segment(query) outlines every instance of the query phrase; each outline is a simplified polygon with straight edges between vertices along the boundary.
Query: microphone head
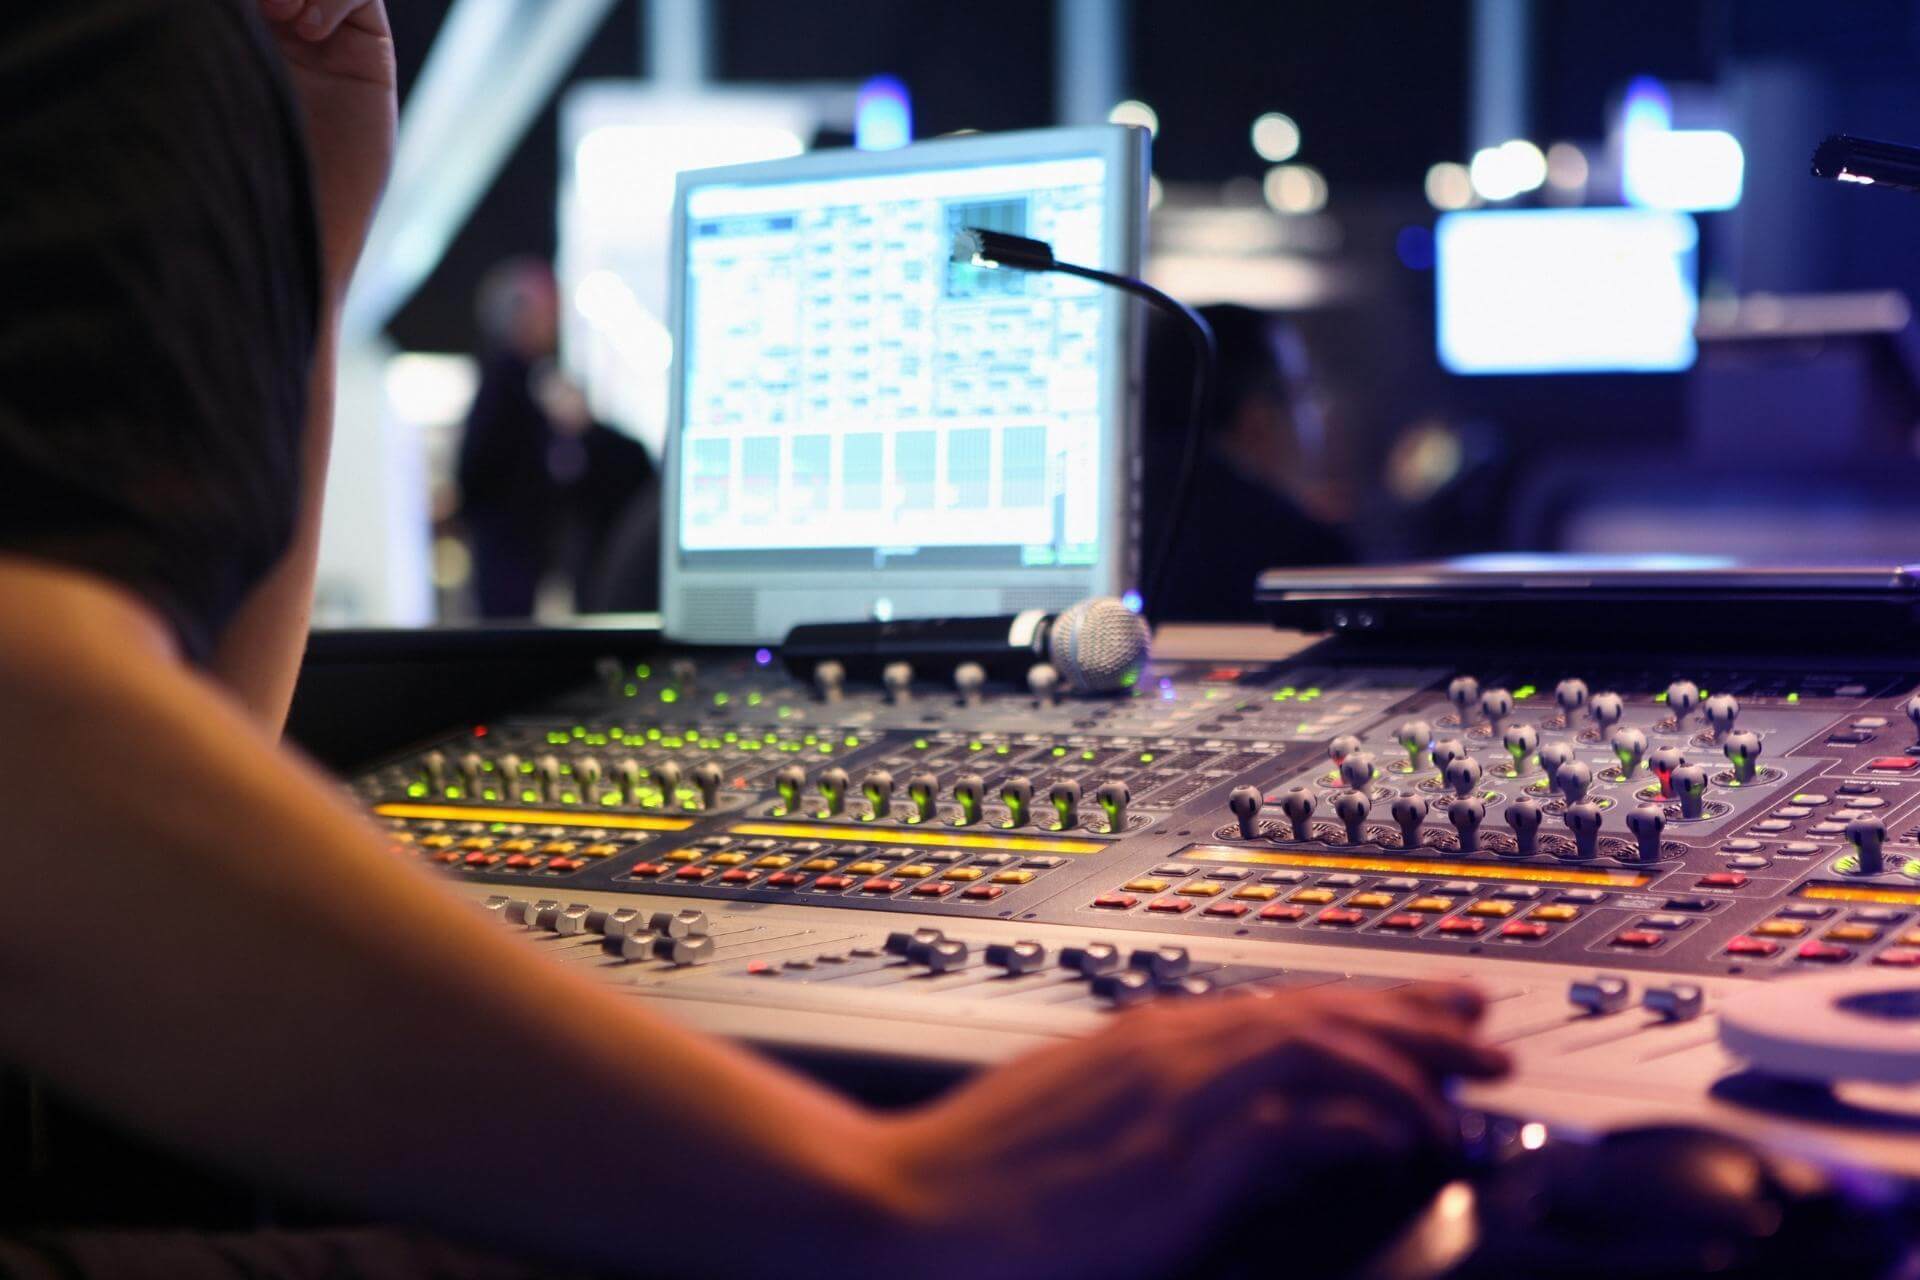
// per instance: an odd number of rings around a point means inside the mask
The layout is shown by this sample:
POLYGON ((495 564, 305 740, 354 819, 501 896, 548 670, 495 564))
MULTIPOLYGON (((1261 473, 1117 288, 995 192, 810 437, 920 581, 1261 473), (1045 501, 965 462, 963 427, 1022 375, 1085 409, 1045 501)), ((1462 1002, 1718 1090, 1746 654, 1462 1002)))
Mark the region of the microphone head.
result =
POLYGON ((1109 692, 1130 685, 1149 654, 1150 632, 1146 620, 1113 597, 1099 597, 1080 602, 1061 612, 1047 631, 1048 658, 1070 688, 1082 693, 1109 692))

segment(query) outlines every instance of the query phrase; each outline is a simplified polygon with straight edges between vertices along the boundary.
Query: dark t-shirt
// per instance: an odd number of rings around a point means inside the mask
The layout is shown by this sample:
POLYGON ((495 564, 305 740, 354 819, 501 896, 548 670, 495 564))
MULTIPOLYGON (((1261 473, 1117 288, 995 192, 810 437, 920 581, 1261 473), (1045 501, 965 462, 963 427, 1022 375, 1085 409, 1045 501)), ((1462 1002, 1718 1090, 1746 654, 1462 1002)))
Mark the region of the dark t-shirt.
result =
POLYGON ((285 552, 298 503, 299 447, 318 301, 318 242, 296 108, 252 0, 14 0, 0 6, 0 549, 87 569, 134 590, 169 618, 189 653, 200 659, 251 588, 285 552))

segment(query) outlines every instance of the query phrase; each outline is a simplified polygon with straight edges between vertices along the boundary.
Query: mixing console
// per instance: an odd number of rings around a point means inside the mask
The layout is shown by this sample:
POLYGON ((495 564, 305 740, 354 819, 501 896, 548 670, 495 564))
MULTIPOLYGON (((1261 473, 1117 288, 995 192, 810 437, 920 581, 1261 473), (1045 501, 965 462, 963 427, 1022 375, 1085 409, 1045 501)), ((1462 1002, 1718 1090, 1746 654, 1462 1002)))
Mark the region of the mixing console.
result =
POLYGON ((1920 1172, 1920 1155, 1879 1150, 1883 1137, 1729 1098, 1740 1064, 1717 1043, 1714 1014, 1725 995, 1793 974, 1920 969, 1920 752, 1914 674, 1898 672, 1448 670, 1329 661, 1316 650, 1293 662, 1162 662, 1114 698, 1062 699, 1043 669, 1025 691, 989 690, 967 668, 935 686, 895 667, 882 690, 845 687, 829 664, 811 686, 787 679, 761 654, 605 666, 601 684, 537 713, 469 727, 369 771, 352 784, 403 855, 431 860, 544 949, 662 998, 691 1021, 770 1044, 960 1065, 992 1060, 1144 1000, 1335 982, 1385 985, 1425 977, 1471 977, 1494 995, 1493 1033, 1520 1055, 1519 1077, 1487 1092, 1491 1104, 1572 1124, 1711 1113, 1750 1130, 1811 1128, 1880 1162, 1920 1172))

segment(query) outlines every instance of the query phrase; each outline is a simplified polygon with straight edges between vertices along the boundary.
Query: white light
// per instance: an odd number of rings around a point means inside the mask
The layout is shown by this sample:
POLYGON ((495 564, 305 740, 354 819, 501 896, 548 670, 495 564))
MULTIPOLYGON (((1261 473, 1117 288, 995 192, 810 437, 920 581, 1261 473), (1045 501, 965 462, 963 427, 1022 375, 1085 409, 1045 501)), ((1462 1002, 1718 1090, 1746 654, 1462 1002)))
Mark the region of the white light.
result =
POLYGON ((1872 177, 1843 170, 1836 175, 1838 181, 1867 185, 1873 185, 1875 181, 1872 177))
POLYGON ((578 197, 589 219, 628 223, 642 219, 664 221, 672 205, 676 175, 683 170, 795 156, 804 150, 802 140, 790 130, 775 127, 732 125, 620 125, 597 127, 581 137, 576 150, 574 178, 578 197))
POLYGON ((1279 163, 1290 159, 1299 152, 1302 140, 1300 129, 1292 118, 1282 113, 1270 112, 1262 115, 1254 121, 1251 132, 1252 145, 1261 158, 1272 163, 1279 163))
POLYGON ((1736 137, 1720 130, 1688 130, 1660 131, 1642 128, 1624 133, 1622 187, 1627 203, 1647 208, 1692 211, 1724 210, 1736 206, 1741 198, 1744 176, 1744 153, 1736 137))
POLYGON ((1310 165, 1279 165, 1269 170, 1263 182, 1263 193, 1268 204, 1278 212, 1289 214, 1304 214, 1318 211, 1325 206, 1328 196, 1328 186, 1323 176, 1310 165))
POLYGON ((1440 162, 1431 166, 1426 174, 1424 188, 1427 199, 1434 208, 1443 211, 1466 209, 1473 202, 1474 194, 1467 166, 1454 162, 1440 162))
POLYGON ((1589 166, 1584 154, 1578 146, 1568 142, 1555 142, 1546 151, 1547 184, 1560 191, 1580 191, 1584 188, 1589 176, 1589 166))
POLYGON ((1537 1122, 1528 1122, 1522 1126, 1519 1135, 1520 1146, 1527 1151, 1539 1150, 1546 1144, 1548 1137, 1547 1125, 1537 1122))
POLYGON ((1160 121, 1153 108, 1143 101, 1128 99, 1116 104, 1109 113, 1108 121, 1113 124, 1143 127, 1152 135, 1157 136, 1160 121))
POLYGON ((601 269, 589 273, 576 284, 572 303, 598 334, 607 339, 634 371, 663 375, 671 365, 673 338, 662 322, 641 304, 625 280, 611 270, 601 269))
POLYGON ((471 356, 421 353, 401 353, 387 359, 382 376, 387 401, 400 421, 416 427, 447 427, 458 423, 465 417, 478 384, 477 364, 471 356))
POLYGON ((1491 148, 1485 148, 1474 154, 1469 171, 1470 181, 1475 192, 1488 201, 1502 201, 1539 188, 1547 178, 1547 159, 1537 146, 1525 140, 1515 139, 1491 148))

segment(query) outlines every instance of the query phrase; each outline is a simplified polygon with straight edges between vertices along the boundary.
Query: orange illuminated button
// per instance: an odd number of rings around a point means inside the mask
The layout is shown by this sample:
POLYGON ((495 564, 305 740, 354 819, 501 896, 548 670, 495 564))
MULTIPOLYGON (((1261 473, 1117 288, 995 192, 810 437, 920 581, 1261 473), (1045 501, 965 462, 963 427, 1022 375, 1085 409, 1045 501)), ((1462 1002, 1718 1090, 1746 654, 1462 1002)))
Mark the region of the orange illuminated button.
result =
POLYGON ((1912 929, 1902 934, 1898 941, 1899 945, 1906 947, 1920 947, 1920 929, 1912 929))
MULTIPOLYGON (((459 847, 466 850, 486 850, 492 848, 494 841, 484 837, 471 837, 461 841, 459 847)), ((609 847, 608 852, 614 852, 613 848, 609 847)))
POLYGON ((1515 909, 1514 903, 1490 899, 1477 902, 1467 908, 1467 915, 1481 917, 1504 918, 1512 914, 1515 909))
POLYGON ((1208 905, 1203 914, 1213 917, 1238 918, 1245 915, 1249 909, 1244 903, 1229 901, 1218 901, 1208 905))
POLYGON ((802 864, 802 869, 813 872, 833 871, 839 866, 839 860, 825 857, 816 857, 809 859, 802 864))
POLYGON ((683 866, 674 873, 674 879, 692 882, 704 880, 713 874, 715 869, 710 867, 696 866, 683 866))
POLYGON ((1828 941, 1850 943, 1869 943, 1879 940, 1883 931, 1875 926, 1863 924, 1842 924, 1829 929, 1824 936, 1828 941))
POLYGON ((745 868, 735 867, 724 871, 719 878, 719 882, 730 885, 744 885, 753 883, 758 878, 758 873, 745 868))
POLYGON ((1396 895, 1382 892, 1364 892, 1355 895, 1349 899, 1345 905, 1349 907, 1370 910, 1382 909, 1392 905, 1396 895))
POLYGON ((1799 921, 1775 918, 1765 921, 1756 926, 1752 931, 1755 935, 1767 937, 1801 937, 1807 930, 1807 926, 1799 921))
POLYGON ((962 893, 962 897, 973 900, 994 900, 1003 894, 1004 890, 999 886, 991 884, 974 884, 968 886, 962 893))
POLYGON ((902 887, 904 882, 896 879, 877 877, 866 879, 860 886, 862 892, 870 894, 889 894, 897 891, 902 887))
POLYGON ((1302 907, 1286 903, 1273 903, 1260 910, 1257 918, 1261 920, 1282 922, 1299 920, 1306 914, 1302 907))
POLYGON ((1729 955, 1742 956, 1771 957, 1779 951, 1779 944, 1766 939, 1743 936, 1737 936, 1729 940, 1726 950, 1729 955))
POLYGON ((1309 905, 1322 905, 1332 902, 1336 895, 1332 890, 1314 888, 1298 890, 1290 896, 1289 901, 1309 905))
POLYGON ((713 855, 710 861, 713 865, 726 867, 739 866, 746 861, 747 855, 737 852, 724 852, 713 855))
POLYGON ((1664 935, 1655 931, 1642 929, 1628 929, 1621 932, 1612 939, 1613 946, 1640 949, 1649 949, 1659 946, 1664 940, 1664 935))
POLYGON ((580 850, 581 855, 594 858, 601 858, 611 856, 619 851, 620 846, 612 843, 601 842, 587 845, 580 850))
POLYGON ((460 850, 451 848, 438 851, 431 855, 431 860, 435 862, 449 865, 459 862, 464 856, 460 850))
POLYGON ((1422 927, 1427 923, 1427 916, 1414 913, 1402 912, 1387 917, 1380 922, 1380 928, 1392 930, 1412 932, 1422 927))
POLYGON ((516 838, 501 842, 499 847, 504 851, 509 853, 530 852, 536 848, 537 842, 531 839, 523 838, 516 838))
POLYGON ((1191 910, 1193 903, 1176 898, 1159 898, 1148 904, 1147 910, 1162 913, 1180 914, 1191 910))
POLYGON ((961 867, 951 869, 943 873, 942 879, 955 882, 970 882, 980 879, 985 873, 981 868, 973 867, 961 867))
POLYGON ((1442 934, 1471 936, 1481 933, 1486 927, 1485 920, 1456 916, 1441 921, 1437 927, 1437 932, 1442 934))
POLYGON ((899 878, 916 880, 923 879, 934 874, 936 868, 929 864, 909 864, 898 867, 894 870, 893 875, 899 878))
POLYGON ((1094 907, 1107 910, 1129 910, 1138 904, 1138 899, 1130 894, 1122 893, 1107 893, 1099 896, 1091 903, 1094 907))
POLYGON ((1546 937, 1550 931, 1549 925, 1531 920, 1508 920, 1501 926, 1500 935, 1504 937, 1534 940, 1546 937))
POLYGON ((689 863, 698 861, 703 855, 703 851, 695 849, 677 849, 662 856, 664 861, 680 863, 689 863))
POLYGON ((826 891, 839 891, 850 887, 854 882, 853 877, 842 874, 822 875, 813 882, 812 889, 826 891))
POLYGON ((767 886, 781 888, 796 888, 805 883, 807 876, 803 873, 791 871, 776 871, 767 878, 767 886))
POLYGON ((788 855, 770 854, 761 857, 755 861, 754 865, 761 868, 772 869, 784 869, 791 865, 794 859, 788 855))
POLYGON ((1030 882, 1035 877, 1036 872, 1025 870, 1008 870, 996 873, 992 878, 993 883, 1005 885, 1022 885, 1030 882))
POLYGON ((1897 967, 1913 967, 1920 966, 1920 949, 1901 947, 1895 947, 1881 952, 1874 957, 1874 964, 1897 967))
POLYGON ((1454 898, 1443 896, 1425 896, 1410 901, 1405 905, 1409 912, 1437 914, 1450 910, 1454 904, 1454 898))
POLYGON ((1823 963, 1842 963, 1851 958, 1853 951, 1847 946, 1819 941, 1809 941, 1802 944, 1796 953, 1796 958, 1802 962, 1823 963))
POLYGON ((1363 912, 1341 908, 1329 908, 1320 912, 1315 922, 1325 926, 1342 927, 1353 927, 1364 921, 1365 916, 1363 912))
POLYGON ((1568 922, 1578 918, 1579 908, 1571 905, 1559 904, 1550 904, 1535 908, 1529 915, 1533 919, 1556 923, 1568 922))
POLYGON ((440 849, 452 847, 456 842, 456 838, 450 835, 440 834, 432 834, 420 838, 419 842, 423 847, 440 849))
POLYGON ((955 886, 951 884, 937 881, 924 881, 915 885, 912 891, 912 896, 921 897, 943 897, 950 893, 955 886))
POLYGON ((1256 901, 1269 901, 1277 896, 1278 890, 1272 886, 1264 885, 1247 885, 1236 889, 1231 896, 1236 899, 1256 901))
POLYGON ((466 853, 464 860, 465 865, 478 867, 485 866, 490 866, 501 861, 500 855, 478 850, 466 853))
POLYGON ((1127 891, 1149 894, 1157 894, 1165 891, 1169 885, 1167 880, 1149 877, 1142 877, 1128 882, 1124 887, 1127 891))
MULTIPOLYGON (((668 868, 661 864, 649 862, 643 862, 636 865, 629 874, 632 878, 654 878, 666 873, 668 868)), ((509 865, 515 860, 509 859, 509 865)))
POLYGON ((1224 886, 1218 883, 1207 881, 1199 881, 1181 885, 1175 890, 1176 894, 1191 897, 1214 897, 1221 893, 1224 886))
POLYGON ((552 841, 541 846, 539 852, 549 855, 563 855, 573 853, 577 847, 575 843, 570 841, 552 841))
POLYGON ((867 859, 852 863, 846 869, 848 873, 855 875, 877 875, 887 869, 888 864, 881 860, 867 859))

